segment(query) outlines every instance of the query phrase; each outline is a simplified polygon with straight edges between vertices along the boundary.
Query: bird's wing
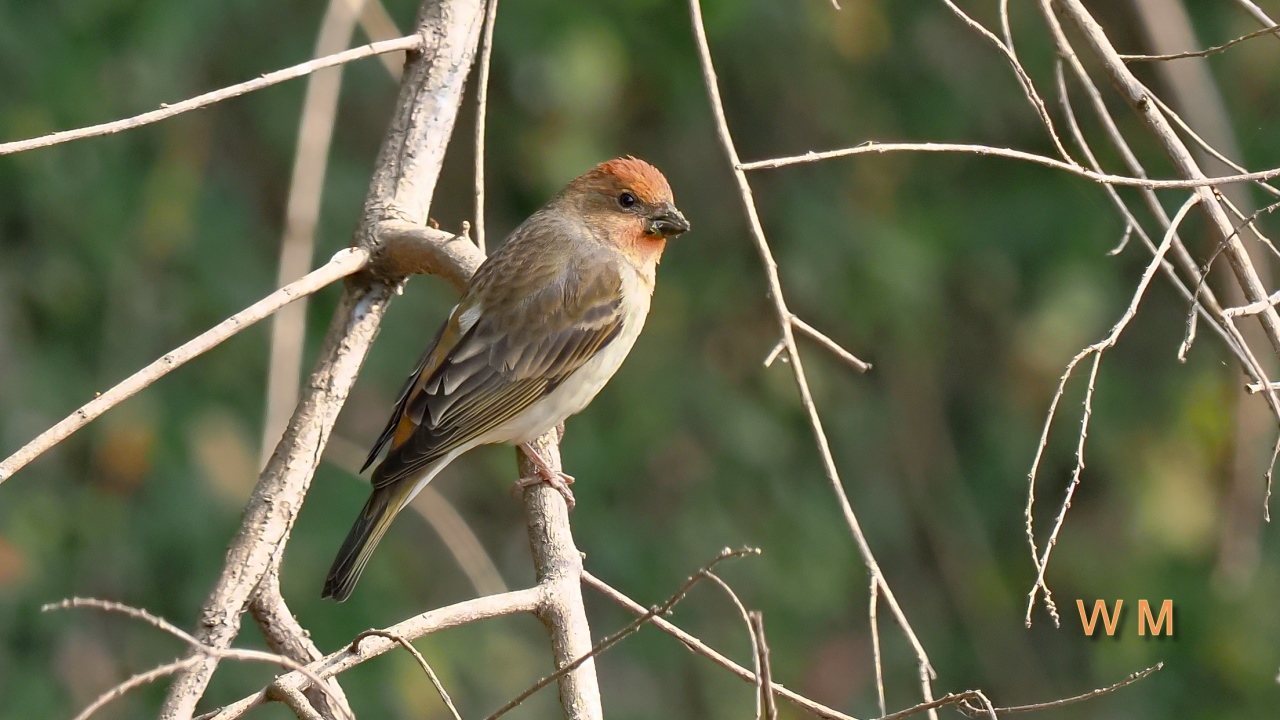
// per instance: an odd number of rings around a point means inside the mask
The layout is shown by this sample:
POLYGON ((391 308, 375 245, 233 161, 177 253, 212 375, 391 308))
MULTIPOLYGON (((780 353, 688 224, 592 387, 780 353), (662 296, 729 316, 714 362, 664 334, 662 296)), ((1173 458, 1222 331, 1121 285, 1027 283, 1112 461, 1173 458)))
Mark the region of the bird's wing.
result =
POLYGON ((411 476, 436 459, 507 422, 554 389, 619 334, 624 321, 623 279, 615 258, 596 256, 558 264, 520 267, 517 272, 481 271, 413 375, 372 455, 389 443, 388 454, 373 476, 374 487, 382 487, 411 476))

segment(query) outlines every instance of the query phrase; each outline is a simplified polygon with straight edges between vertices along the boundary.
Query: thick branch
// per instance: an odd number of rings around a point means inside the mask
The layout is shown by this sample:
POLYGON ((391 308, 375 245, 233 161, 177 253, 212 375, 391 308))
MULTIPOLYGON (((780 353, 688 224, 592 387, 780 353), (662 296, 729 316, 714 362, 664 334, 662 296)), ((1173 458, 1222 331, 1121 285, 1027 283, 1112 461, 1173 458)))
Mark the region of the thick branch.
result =
MULTIPOLYGON (((222 574, 203 610, 197 635, 203 643, 214 648, 227 648, 239 630, 240 617, 257 586, 283 548, 329 434, 377 330, 391 287, 376 276, 348 283, 305 391, 282 439, 260 477, 236 537, 232 541, 222 574)), ((425 40, 407 65, 396 110, 380 151, 363 216, 355 235, 358 247, 376 251, 378 222, 389 216, 424 224, 478 39, 481 9, 477 0, 428 0, 419 15, 417 31, 425 40)), ((217 664, 209 657, 176 678, 160 716, 165 720, 189 719, 217 664)))
MULTIPOLYGON (((558 669, 588 654, 593 646, 581 593, 582 559, 571 534, 567 506, 563 497, 544 482, 526 487, 524 494, 526 517, 534 565, 539 584, 546 594, 538 615, 550 634, 554 661, 558 669)), ((559 679, 560 697, 566 720, 600 720, 603 715, 593 659, 588 659, 559 679)), ((560 471, 559 431, 554 429, 532 443, 553 470, 560 471)), ((537 471, 521 449, 516 449, 521 477, 534 477, 537 471)))
MULTIPOLYGON (((295 617, 282 596, 279 583, 278 568, 274 568, 264 576, 250 604, 250 610, 270 649, 274 652, 305 665, 322 658, 323 654, 311 639, 308 632, 295 617)), ((327 692, 317 688, 309 688, 305 694, 306 699, 326 718, 345 717, 355 717, 339 684, 335 681, 329 681, 327 692)))

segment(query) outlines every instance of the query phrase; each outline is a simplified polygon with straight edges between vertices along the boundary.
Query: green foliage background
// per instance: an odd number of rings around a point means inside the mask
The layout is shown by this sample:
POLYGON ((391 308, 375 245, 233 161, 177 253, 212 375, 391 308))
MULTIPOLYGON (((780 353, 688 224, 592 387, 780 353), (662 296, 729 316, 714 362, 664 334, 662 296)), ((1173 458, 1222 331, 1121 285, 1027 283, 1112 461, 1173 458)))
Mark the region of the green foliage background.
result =
MULTIPOLYGON (((1041 610, 1031 631, 1021 621, 1033 574, 1024 534, 1025 479, 1050 395, 1066 361, 1118 319, 1148 256, 1137 245, 1107 258, 1124 228, 1099 188, 1052 170, 992 158, 894 154, 756 173, 751 177, 794 310, 877 366, 863 377, 803 341, 814 392, 847 488, 881 564, 939 671, 938 693, 980 686, 1000 705, 1086 692, 1162 659, 1165 670, 1122 693, 1043 717, 1273 718, 1280 694, 1278 533, 1264 525, 1256 534, 1258 561, 1233 574, 1220 571, 1220 536, 1261 511, 1261 477, 1243 514, 1228 507, 1238 373, 1207 331, 1182 365, 1175 360, 1186 308, 1161 278, 1101 371, 1084 478, 1048 574, 1066 622, 1056 631, 1041 610), (1074 600, 1125 599, 1126 613, 1116 638, 1084 638, 1074 600), (1138 599, 1176 601, 1175 638, 1137 637, 1138 599)), ((723 546, 759 545, 764 553, 724 571, 748 605, 765 611, 777 680, 861 718, 878 715, 867 621, 868 579, 824 477, 787 367, 760 365, 777 338, 765 284, 710 117, 683 2, 505 1, 499 12, 489 118, 489 233, 497 239, 585 167, 630 152, 663 168, 695 230, 670 248, 647 331, 613 384, 568 429, 565 464, 578 479, 574 529, 590 570, 644 603, 657 603, 723 546)), ((136 131, 0 158, 0 455, 10 452, 94 394, 272 289, 304 82, 294 82, 136 131)), ((74 595, 119 599, 192 627, 257 472, 267 345, 266 324, 249 330, 117 408, 0 487, 0 718, 68 718, 105 686, 182 652, 179 643, 133 621, 86 612, 41 614, 41 604, 74 595)), ((984 143, 1053 152, 1000 57, 938 3, 846 0, 838 13, 823 0, 707 0, 706 19, 732 127, 747 160, 894 138, 984 143)), ((22 138, 125 116, 297 62, 310 55, 324 2, 0 1, 0 139, 22 138)), ((400 518, 348 604, 319 601, 322 575, 366 492, 359 480, 328 463, 319 471, 285 558, 284 593, 323 650, 334 650, 355 634, 474 594, 432 529, 411 512, 400 518)), ((753 713, 752 688, 648 628, 600 659, 605 706, 611 718, 737 718, 753 713)), ((551 669, 544 632, 532 618, 509 618, 442 633, 419 642, 469 719, 488 713, 551 669)), ((395 89, 375 60, 347 67, 324 199, 317 262, 349 242, 395 89)), ((394 303, 335 434, 367 448, 406 372, 452 302, 444 283, 417 278, 394 303)), ((481 449, 436 482, 469 521, 513 587, 532 580, 509 449, 481 449)), ((1250 167, 1275 166, 1280 45, 1264 37, 1211 59, 1250 167)), ((446 718, 444 709, 407 654, 395 653, 342 676, 361 717, 446 718)), ((728 601, 710 587, 696 590, 673 619, 745 663, 747 636, 728 601)), ((1082 387, 1073 383, 1042 474, 1040 527, 1046 528, 1071 472, 1082 387)), ((432 210, 443 226, 455 229, 471 212, 470 100, 432 210)), ((911 651, 881 611, 891 709, 919 699, 911 651)), ((1050 46, 1031 7, 1014 2, 1018 45, 1042 88, 1052 88, 1050 46)), ((1191 3, 1205 47, 1255 29, 1230 3, 1191 3)), ((220 704, 265 685, 272 669, 223 664, 206 701, 220 704)), ((1094 2, 1119 48, 1142 49, 1126 4, 1094 2)), ((112 705, 101 717, 149 717, 161 699, 162 685, 112 705)), ((628 621, 623 612, 589 594, 593 630, 601 636, 628 621)), ((312 351, 338 292, 330 287, 311 304, 312 351)), ((511 717, 555 717, 553 691, 545 691, 511 717)), ((409 27, 416 2, 387 0, 400 27, 409 27)), ((968 3, 981 20, 992 22, 995 2, 968 3)), ((1142 136, 1126 108, 1116 107, 1126 133, 1142 136)), ((1153 175, 1170 173, 1143 140, 1153 175)), ((1185 235, 1204 252, 1198 218, 1185 235)), ((247 622, 242 643, 261 644, 247 622)), ((278 706, 255 716, 288 718, 278 706)))

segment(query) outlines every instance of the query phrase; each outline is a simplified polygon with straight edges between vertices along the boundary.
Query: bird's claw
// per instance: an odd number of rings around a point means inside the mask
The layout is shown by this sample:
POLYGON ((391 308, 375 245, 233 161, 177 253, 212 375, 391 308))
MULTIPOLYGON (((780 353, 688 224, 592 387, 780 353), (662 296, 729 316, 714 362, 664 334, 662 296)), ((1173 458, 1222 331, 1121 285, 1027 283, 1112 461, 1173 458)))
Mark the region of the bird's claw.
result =
POLYGON ((519 491, 538 484, 545 483, 561 494, 569 510, 573 510, 577 502, 568 486, 575 482, 575 478, 565 473, 542 468, 538 468, 537 475, 519 478, 514 485, 519 491))

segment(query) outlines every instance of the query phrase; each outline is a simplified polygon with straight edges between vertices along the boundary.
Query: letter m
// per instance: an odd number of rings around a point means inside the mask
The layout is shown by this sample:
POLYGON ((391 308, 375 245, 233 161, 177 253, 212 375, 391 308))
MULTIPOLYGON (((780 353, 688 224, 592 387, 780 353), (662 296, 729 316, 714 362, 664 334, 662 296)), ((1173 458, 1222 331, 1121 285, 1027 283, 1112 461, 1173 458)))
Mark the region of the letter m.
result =
POLYGON ((1102 599, 1096 600, 1091 614, 1087 617, 1083 599, 1077 599, 1077 604, 1085 634, 1091 636, 1093 635, 1098 615, 1102 615, 1104 628, 1108 636, 1113 636, 1119 619, 1123 599, 1117 599, 1113 611, 1109 613, 1105 603, 1102 599))
POLYGON ((1145 635, 1149 625, 1152 635, 1159 635, 1164 627, 1164 635, 1173 636, 1173 603, 1171 599, 1164 599, 1157 619, 1153 619, 1150 606, 1146 600, 1142 598, 1139 602, 1139 635, 1145 635), (1164 626, 1167 620, 1168 626, 1164 626))

